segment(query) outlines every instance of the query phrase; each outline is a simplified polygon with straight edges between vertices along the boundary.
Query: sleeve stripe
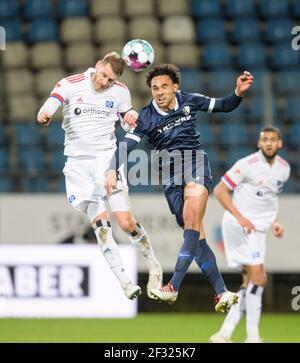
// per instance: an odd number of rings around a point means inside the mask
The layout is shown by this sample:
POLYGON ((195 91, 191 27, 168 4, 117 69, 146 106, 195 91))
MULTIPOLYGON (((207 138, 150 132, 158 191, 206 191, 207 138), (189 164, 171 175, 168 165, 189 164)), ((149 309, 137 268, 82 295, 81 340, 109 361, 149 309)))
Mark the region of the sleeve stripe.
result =
POLYGON ((215 104, 216 99, 215 98, 211 98, 209 106, 207 112, 210 113, 213 111, 215 104))
POLYGON ((62 103, 64 103, 64 98, 58 94, 57 93, 53 93, 49 96, 52 97, 56 98, 62 103))
POLYGON ((222 178, 222 179, 225 183, 227 185, 231 188, 233 189, 238 185, 232 181, 228 176, 228 175, 225 174, 222 178))
POLYGON ((136 135, 129 133, 128 132, 125 136, 125 137, 133 140, 137 142, 140 142, 141 138, 136 135))

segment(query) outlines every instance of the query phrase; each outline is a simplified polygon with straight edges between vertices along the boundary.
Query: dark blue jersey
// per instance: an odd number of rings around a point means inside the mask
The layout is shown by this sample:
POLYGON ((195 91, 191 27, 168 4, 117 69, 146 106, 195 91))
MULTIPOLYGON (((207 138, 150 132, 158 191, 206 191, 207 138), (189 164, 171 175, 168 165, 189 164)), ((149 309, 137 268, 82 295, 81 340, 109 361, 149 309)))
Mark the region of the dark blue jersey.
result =
POLYGON ((227 112, 232 110, 237 107, 241 100, 241 98, 233 94, 225 98, 220 99, 210 98, 196 93, 192 93, 181 91, 176 92, 176 105, 175 109, 168 112, 161 111, 153 99, 150 104, 143 108, 140 114, 137 122, 137 126, 133 132, 125 136, 138 142, 146 135, 149 137, 149 143, 152 144, 155 150, 165 150, 169 151, 178 150, 186 150, 201 149, 201 144, 196 126, 197 121, 196 116, 197 111, 212 112, 227 112))

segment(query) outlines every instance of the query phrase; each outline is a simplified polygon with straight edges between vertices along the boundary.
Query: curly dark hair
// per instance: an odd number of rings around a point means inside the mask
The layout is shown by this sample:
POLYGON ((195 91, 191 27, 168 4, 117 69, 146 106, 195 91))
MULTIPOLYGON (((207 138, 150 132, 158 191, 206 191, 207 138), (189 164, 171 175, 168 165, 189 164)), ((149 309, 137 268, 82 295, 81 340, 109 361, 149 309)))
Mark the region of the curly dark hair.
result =
POLYGON ((146 81, 147 85, 151 88, 151 81, 154 77, 158 76, 165 75, 169 76, 173 83, 180 85, 180 73, 179 69, 176 65, 172 64, 161 64, 153 67, 148 73, 146 77, 146 81))

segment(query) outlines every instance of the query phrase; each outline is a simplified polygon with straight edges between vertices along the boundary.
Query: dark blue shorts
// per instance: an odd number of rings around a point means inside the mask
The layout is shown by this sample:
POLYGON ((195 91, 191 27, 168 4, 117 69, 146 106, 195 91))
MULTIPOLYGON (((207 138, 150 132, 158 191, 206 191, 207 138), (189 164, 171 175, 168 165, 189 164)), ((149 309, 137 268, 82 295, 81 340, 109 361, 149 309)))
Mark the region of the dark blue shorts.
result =
POLYGON ((184 228, 183 214, 184 198, 184 189, 186 185, 190 182, 194 182, 201 185, 205 186, 210 194, 213 180, 209 163, 207 155, 204 152, 200 162, 196 163, 195 157, 192 160, 191 165, 190 171, 185 175, 183 183, 176 183, 176 173, 173 173, 172 177, 168 179, 168 183, 163 183, 164 191, 171 213, 176 216, 176 221, 180 227, 184 228))

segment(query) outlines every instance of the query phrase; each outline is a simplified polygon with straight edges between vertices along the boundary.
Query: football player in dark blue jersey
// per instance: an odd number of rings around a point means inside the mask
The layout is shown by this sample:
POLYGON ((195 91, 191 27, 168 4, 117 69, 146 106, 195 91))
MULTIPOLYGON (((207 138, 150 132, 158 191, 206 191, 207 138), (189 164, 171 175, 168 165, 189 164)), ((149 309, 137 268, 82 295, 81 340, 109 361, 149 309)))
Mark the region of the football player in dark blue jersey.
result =
MULTIPOLYGON (((199 134, 196 129, 196 112, 200 110, 206 112, 229 112, 235 109, 240 103, 244 94, 249 88, 253 82, 253 76, 247 71, 237 78, 235 91, 226 97, 217 99, 204 96, 197 93, 191 93, 180 90, 180 75, 179 70, 175 65, 164 64, 155 66, 147 75, 147 84, 151 89, 153 100, 140 111, 136 127, 132 132, 128 132, 123 140, 126 144, 128 152, 136 146, 143 136, 147 135, 150 143, 156 152, 158 164, 162 174, 162 182, 165 194, 170 210, 176 217, 177 222, 184 230, 184 241, 179 253, 173 276, 168 284, 152 291, 153 296, 160 300, 172 303, 176 301, 180 285, 191 263, 194 258, 200 269, 208 279, 216 293, 216 311, 225 313, 237 300, 237 295, 227 290, 217 266, 215 256, 206 242, 202 221, 212 183, 212 178, 208 159, 199 140, 199 134)), ((124 161, 119 159, 119 150, 117 150, 106 177, 105 186, 109 196, 117 187, 117 175, 116 171, 124 161)))

